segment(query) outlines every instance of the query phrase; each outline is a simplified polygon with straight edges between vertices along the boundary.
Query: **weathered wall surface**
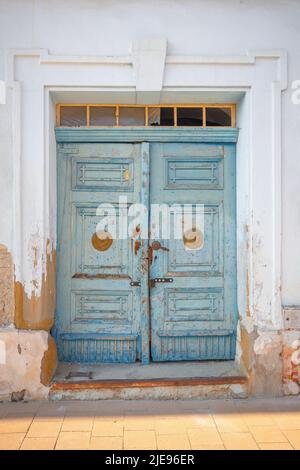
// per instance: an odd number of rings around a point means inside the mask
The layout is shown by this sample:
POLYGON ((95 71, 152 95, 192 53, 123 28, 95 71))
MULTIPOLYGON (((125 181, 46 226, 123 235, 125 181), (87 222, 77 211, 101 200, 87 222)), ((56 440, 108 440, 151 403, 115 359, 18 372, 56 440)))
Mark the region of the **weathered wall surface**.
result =
POLYGON ((14 320, 14 285, 13 264, 11 255, 3 245, 0 245, 0 327, 1 327, 13 324, 14 320))
MULTIPOLYGON (((273 253, 271 245, 262 246, 262 240, 251 236, 246 221, 247 206, 252 197, 245 192, 244 202, 238 202, 240 233, 238 251, 240 258, 239 282, 243 279, 245 288, 239 300, 239 311, 241 318, 238 356, 247 366, 252 392, 258 395, 264 394, 299 393, 298 343, 300 327, 281 326, 281 319, 272 319, 270 301, 261 297, 268 287, 254 280, 269 268, 261 255, 267 251, 266 259, 276 256, 282 259, 280 292, 283 306, 300 305, 300 245, 298 241, 300 230, 299 208, 300 204, 299 180, 300 174, 300 104, 292 104, 292 82, 300 79, 300 4, 298 0, 202 0, 158 0, 151 3, 145 0, 73 0, 71 10, 68 0, 1 0, 0 5, 0 291, 0 319, 1 337, 0 352, 10 363, 0 365, 0 380, 3 396, 11 397, 14 392, 33 397, 46 396, 48 384, 56 365, 56 348, 49 335, 54 320, 56 227, 55 198, 51 185, 55 179, 55 162, 49 171, 51 181, 43 180, 47 163, 42 152, 55 152, 54 138, 50 131, 49 142, 45 141, 46 128, 54 122, 35 118, 44 114, 37 109, 44 104, 44 90, 39 88, 39 55, 28 60, 19 57, 15 70, 16 77, 8 77, 8 49, 48 49, 50 54, 64 56, 127 56, 132 39, 146 37, 168 38, 167 55, 177 56, 244 57, 247 50, 285 49, 288 59, 288 77, 287 90, 282 93, 282 105, 281 142, 272 144, 281 148, 281 170, 282 196, 273 203, 282 210, 281 228, 274 224, 273 233, 283 232, 281 257, 273 253), (17 197, 17 189, 22 186, 22 177, 27 183, 24 200, 17 197), (255 272, 247 272, 248 261, 254 259, 256 268, 255 272), (22 129, 21 136, 15 132, 18 120, 22 129), (31 110, 24 120, 25 109, 31 110), (51 141, 52 151, 45 147, 51 141), (44 190, 42 197, 39 192, 42 186, 44 190), (40 102, 35 99, 38 93, 40 102)), ((272 133, 264 106, 254 108, 255 117, 247 95, 238 111, 238 123, 241 128, 238 154, 241 162, 238 174, 245 187, 249 185, 247 159, 242 157, 245 148, 249 148, 249 129, 253 130, 253 121, 265 119, 267 132, 272 133)), ((118 82, 116 72, 96 75, 94 87, 100 82, 107 87, 118 82)), ((252 221, 255 231, 268 224, 268 215, 264 210, 264 198, 259 195, 261 200, 260 217, 252 221)), ((257 185, 262 186, 271 166, 267 162, 260 173, 256 170, 257 185)), ((134 87, 130 67, 123 65, 123 73, 127 87, 134 87)), ((186 85, 186 76, 195 76, 192 64, 188 75, 179 64, 176 72, 186 85)), ((67 68, 61 85, 70 86, 76 78, 67 68)), ((262 82, 264 78, 260 64, 264 61, 261 56, 257 61, 256 80, 262 82)), ((217 75, 215 71, 207 77, 206 88, 217 75)), ((270 89, 260 90, 256 87, 252 93, 270 93, 270 89)), ((168 67, 165 75, 167 82, 173 84, 168 67)), ((253 155, 260 151, 258 142, 251 150, 253 155)), ((265 197, 270 198, 269 187, 265 184, 265 197)), ((261 134, 256 134, 256 141, 266 132, 261 125, 261 134)), ((47 110, 49 116, 54 112, 52 108, 47 110)), ((270 63, 270 76, 274 64, 270 63)))
POLYGON ((0 365, 0 400, 9 400, 16 401, 26 399, 42 399, 48 397, 52 366, 48 366, 57 360, 55 358, 56 353, 53 341, 48 333, 44 331, 34 331, 16 330, 13 326, 6 328, 0 328, 0 342, 1 346, 0 365))
POLYGON ((15 284, 15 324, 17 328, 23 329, 44 330, 49 331, 54 323, 54 317, 56 294, 55 278, 56 270, 56 265, 55 253, 47 253, 46 272, 44 273, 40 293, 36 294, 34 291, 29 298, 21 281, 17 281, 15 284))
POLYGON ((282 356, 282 340, 280 331, 269 332, 260 331, 251 324, 242 324, 240 332, 240 345, 242 352, 242 361, 248 373, 249 381, 249 394, 256 396, 279 396, 283 394, 282 375, 283 371, 282 356))
POLYGON ((15 401, 27 399, 42 399, 48 397, 50 383, 57 365, 57 351, 55 343, 49 332, 54 320, 55 290, 55 279, 52 265, 49 267, 50 272, 44 281, 49 283, 42 291, 40 298, 23 299, 24 293, 22 286, 14 281, 14 273, 11 254, 4 247, 0 245, 0 400, 11 400, 15 401))
POLYGON ((300 309, 292 308, 286 308, 284 311, 284 326, 285 328, 282 335, 283 339, 283 387, 285 395, 296 395, 300 393, 300 309))

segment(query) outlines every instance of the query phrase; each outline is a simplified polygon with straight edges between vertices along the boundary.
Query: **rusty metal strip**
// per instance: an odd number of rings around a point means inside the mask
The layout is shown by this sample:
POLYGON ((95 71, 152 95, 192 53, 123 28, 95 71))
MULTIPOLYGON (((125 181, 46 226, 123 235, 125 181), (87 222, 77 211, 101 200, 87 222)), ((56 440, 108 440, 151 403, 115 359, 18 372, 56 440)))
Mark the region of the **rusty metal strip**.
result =
POLYGON ((184 386, 211 385, 218 385, 245 384, 248 380, 246 376, 231 376, 227 377, 195 377, 175 378, 177 379, 169 378, 136 379, 121 379, 86 381, 79 381, 70 383, 62 382, 56 382, 52 384, 51 391, 60 390, 82 390, 87 389, 130 388, 149 388, 153 387, 184 386))

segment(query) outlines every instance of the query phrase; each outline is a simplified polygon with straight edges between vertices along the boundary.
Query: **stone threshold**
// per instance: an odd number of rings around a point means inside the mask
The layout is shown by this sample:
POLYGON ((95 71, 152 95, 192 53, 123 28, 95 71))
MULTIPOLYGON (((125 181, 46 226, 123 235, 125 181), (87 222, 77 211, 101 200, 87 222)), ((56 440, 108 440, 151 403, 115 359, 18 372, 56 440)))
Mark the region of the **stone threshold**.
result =
POLYGON ((50 389, 50 399, 54 400, 67 399, 144 399, 173 399, 206 398, 247 398, 247 391, 248 379, 238 365, 232 361, 226 362, 200 362, 151 364, 144 366, 140 364, 106 364, 100 365, 60 364, 57 374, 50 389))

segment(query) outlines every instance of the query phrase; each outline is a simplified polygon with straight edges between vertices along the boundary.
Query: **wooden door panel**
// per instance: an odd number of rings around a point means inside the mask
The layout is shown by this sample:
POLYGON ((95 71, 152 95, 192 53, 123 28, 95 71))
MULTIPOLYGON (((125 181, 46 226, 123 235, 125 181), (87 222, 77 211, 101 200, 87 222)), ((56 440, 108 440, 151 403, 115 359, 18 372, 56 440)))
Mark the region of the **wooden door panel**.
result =
MULTIPOLYGON (((61 144, 58 148, 58 281, 57 289, 58 292, 55 333, 61 360, 84 362, 133 362, 142 356, 147 358, 146 344, 141 326, 142 320, 142 289, 131 286, 131 282, 137 280, 141 282, 144 276, 148 283, 148 273, 141 270, 142 250, 134 255, 135 238, 124 239, 114 238, 109 246, 102 245, 94 238, 100 218, 96 208, 102 203, 108 204, 115 209, 117 226, 121 216, 133 203, 142 202, 142 152, 143 144, 96 144, 61 144), (119 196, 126 196, 127 202, 119 206, 119 196), (144 351, 142 355, 142 340, 144 351)), ((143 296, 148 295, 147 291, 143 291, 143 296)))
POLYGON ((235 212, 235 147, 230 145, 220 146, 205 144, 153 144, 151 154, 151 182, 150 189, 151 203, 186 206, 189 213, 192 204, 194 213, 198 211, 202 215, 203 227, 197 227, 198 245, 191 249, 184 238, 174 239, 174 227, 181 225, 182 213, 177 211, 170 214, 170 239, 159 239, 160 244, 166 249, 155 251, 150 271, 152 279, 172 279, 172 282, 158 283, 152 282, 150 294, 151 314, 151 354, 154 361, 228 359, 235 358, 235 335, 237 318, 236 307, 235 212))

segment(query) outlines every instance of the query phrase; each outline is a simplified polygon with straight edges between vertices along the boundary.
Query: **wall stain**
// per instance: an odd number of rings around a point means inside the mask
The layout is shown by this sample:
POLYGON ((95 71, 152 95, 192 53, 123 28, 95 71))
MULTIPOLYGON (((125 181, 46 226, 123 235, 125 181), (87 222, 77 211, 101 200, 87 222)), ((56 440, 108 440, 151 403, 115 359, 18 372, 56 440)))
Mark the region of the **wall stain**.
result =
POLYGON ((34 292, 30 298, 28 297, 21 282, 15 282, 15 324, 16 328, 24 329, 43 330, 50 330, 54 323, 54 316, 56 301, 56 253, 55 250, 51 253, 47 253, 46 268, 46 274, 44 272, 41 290, 41 294, 37 297, 34 292))
POLYGON ((45 352, 41 364, 41 371, 40 378, 43 385, 47 386, 50 384, 58 364, 57 351, 56 343, 53 338, 49 334, 48 344, 48 348, 45 352))
POLYGON ((13 265, 11 253, 7 249, 4 245, 0 245, 0 326, 8 326, 14 322, 14 284, 13 265))

